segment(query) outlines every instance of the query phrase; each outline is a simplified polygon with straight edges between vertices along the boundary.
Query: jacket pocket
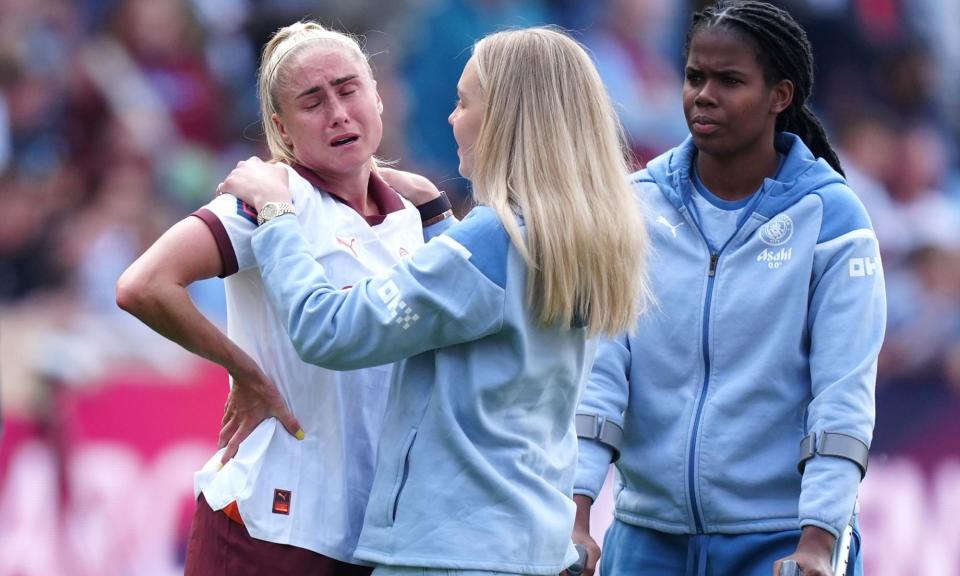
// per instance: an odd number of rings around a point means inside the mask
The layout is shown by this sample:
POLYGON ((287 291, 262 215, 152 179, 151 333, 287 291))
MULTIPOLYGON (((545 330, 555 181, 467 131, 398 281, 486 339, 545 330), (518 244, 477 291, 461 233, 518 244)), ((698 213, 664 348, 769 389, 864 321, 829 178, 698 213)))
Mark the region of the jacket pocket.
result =
POLYGON ((407 480, 409 472, 409 460, 412 449, 417 433, 417 429, 412 429, 409 433, 403 445, 401 463, 400 468, 396 474, 397 478, 392 492, 391 503, 389 510, 389 523, 393 524, 395 520, 400 497, 407 480))

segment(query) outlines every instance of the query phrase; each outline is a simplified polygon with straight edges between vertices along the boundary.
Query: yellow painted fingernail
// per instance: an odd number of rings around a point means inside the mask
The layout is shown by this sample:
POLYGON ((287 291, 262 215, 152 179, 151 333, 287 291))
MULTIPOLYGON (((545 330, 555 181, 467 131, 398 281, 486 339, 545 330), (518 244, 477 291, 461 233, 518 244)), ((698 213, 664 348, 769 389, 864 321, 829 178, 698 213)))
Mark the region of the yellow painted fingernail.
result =
POLYGON ((218 464, 218 471, 222 470, 224 466, 225 465, 221 462, 219 463, 218 464))
POLYGON ((305 433, 302 428, 298 429, 295 435, 296 438, 301 441, 305 439, 305 433))

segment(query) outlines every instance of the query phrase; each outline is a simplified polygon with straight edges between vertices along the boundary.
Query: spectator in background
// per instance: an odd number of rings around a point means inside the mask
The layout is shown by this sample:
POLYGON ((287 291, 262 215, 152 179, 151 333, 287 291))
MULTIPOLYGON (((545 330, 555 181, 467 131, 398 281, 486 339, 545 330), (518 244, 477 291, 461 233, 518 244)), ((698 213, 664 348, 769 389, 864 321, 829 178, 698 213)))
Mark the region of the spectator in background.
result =
POLYGON ((960 248, 960 205, 945 193, 943 188, 947 172, 947 149, 941 132, 930 123, 914 121, 903 125, 896 131, 892 156, 896 160, 888 171, 887 187, 895 207, 896 217, 905 225, 906 249, 931 245, 936 245, 953 249, 960 248))
POLYGON ((864 101, 857 101, 838 113, 834 133, 848 183, 864 204, 875 230, 887 271, 893 269, 905 258, 908 251, 912 231, 898 213, 898 208, 891 196, 888 188, 893 172, 898 169, 897 156, 897 130, 894 119, 877 106, 864 101))
POLYGON ((150 0, 121 0, 111 26, 112 35, 126 52, 136 69, 157 95, 160 104, 169 115, 182 141, 212 149, 220 147, 224 142, 222 109, 218 83, 207 64, 202 37, 203 31, 198 25, 189 0, 168 0, 161 2, 150 0))
POLYGON ((437 111, 439 103, 450 101, 450 86, 455 86, 462 70, 470 55, 470 47, 485 34, 500 28, 537 25, 547 22, 548 14, 539 0, 438 0, 428 6, 418 19, 411 23, 404 59, 403 68, 407 83, 409 109, 406 128, 410 157, 406 159, 446 190, 456 205, 469 205, 465 198, 469 193, 466 182, 458 178, 454 141, 443 117, 437 111))
POLYGON ((676 97, 682 82, 677 64, 661 56, 657 40, 670 29, 671 14, 679 5, 675 3, 668 4, 657 0, 608 0, 597 27, 584 40, 590 48, 626 131, 635 157, 644 162, 663 152, 685 137, 687 132, 680 103, 676 97))
POLYGON ((943 192, 946 172, 946 148, 940 132, 923 123, 905 124, 894 133, 887 183, 892 207, 891 218, 897 222, 900 253, 888 272, 890 312, 886 342, 880 357, 881 389, 877 402, 878 417, 884 421, 883 431, 878 437, 879 447, 892 453, 924 452, 926 461, 935 461, 937 455, 947 454, 948 446, 938 441, 931 444, 942 447, 939 452, 928 445, 943 423, 956 419, 954 407, 958 405, 958 390, 955 385, 957 349, 960 344, 960 277, 957 264, 960 260, 960 205, 943 192))

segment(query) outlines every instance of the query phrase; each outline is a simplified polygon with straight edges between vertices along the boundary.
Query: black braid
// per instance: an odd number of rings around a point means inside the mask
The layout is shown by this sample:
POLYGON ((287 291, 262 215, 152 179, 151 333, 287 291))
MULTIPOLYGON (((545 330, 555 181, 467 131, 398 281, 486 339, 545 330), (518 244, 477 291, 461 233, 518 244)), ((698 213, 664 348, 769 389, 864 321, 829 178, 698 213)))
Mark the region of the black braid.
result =
POLYGON ((685 58, 689 49, 691 40, 696 33, 708 27, 724 27, 739 32, 754 42, 758 59, 763 69, 766 81, 771 85, 784 79, 790 80, 794 86, 794 97, 789 107, 778 116, 775 130, 795 132, 805 143, 815 156, 824 158, 834 170, 844 175, 838 156, 831 145, 822 124, 806 103, 812 93, 814 81, 813 53, 805 31, 787 12, 768 3, 751 0, 720 0, 716 5, 694 14, 686 36, 685 58))

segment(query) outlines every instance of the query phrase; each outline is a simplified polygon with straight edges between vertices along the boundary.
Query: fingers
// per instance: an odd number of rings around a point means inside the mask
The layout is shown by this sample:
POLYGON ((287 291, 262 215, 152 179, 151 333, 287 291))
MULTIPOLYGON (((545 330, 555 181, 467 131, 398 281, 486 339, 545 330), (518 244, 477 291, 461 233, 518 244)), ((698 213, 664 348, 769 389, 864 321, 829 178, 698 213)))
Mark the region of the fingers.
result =
POLYGON ((222 424, 218 439, 218 448, 223 448, 235 434, 239 426, 239 421, 231 415, 226 422, 222 424))
POLYGON ((600 548, 592 541, 586 545, 587 554, 582 576, 594 576, 600 557, 600 548))
POLYGON ((226 449, 221 459, 221 466, 224 465, 236 455, 242 442, 249 434, 251 430, 248 426, 238 426, 229 436, 229 441, 225 444, 226 449))
POLYGON ((225 451, 221 459, 221 466, 226 465, 236 454, 239 448, 240 442, 235 434, 234 437, 227 443, 225 451))
MULTIPOLYGON (((780 560, 775 563, 773 568, 774 570, 774 576, 801 576, 806 574, 807 570, 801 570, 796 561, 792 560, 780 560)), ((819 574, 819 572, 814 572, 814 574, 819 574)))
POLYGON ((224 465, 236 455, 242 442, 249 436, 262 420, 247 418, 237 427, 235 432, 231 436, 226 445, 226 449, 221 460, 221 465, 224 465))
POLYGON ((281 423, 288 432, 299 440, 303 440, 305 436, 305 433, 295 416, 285 407, 283 407, 278 411, 274 415, 281 423))
POLYGON ((269 162, 265 162, 257 156, 253 156, 247 159, 239 161, 227 177, 216 186, 216 196, 229 193, 227 190, 229 189, 228 182, 235 177, 236 171, 241 170, 248 164, 252 165, 261 164, 277 164, 279 161, 271 159, 269 162))

